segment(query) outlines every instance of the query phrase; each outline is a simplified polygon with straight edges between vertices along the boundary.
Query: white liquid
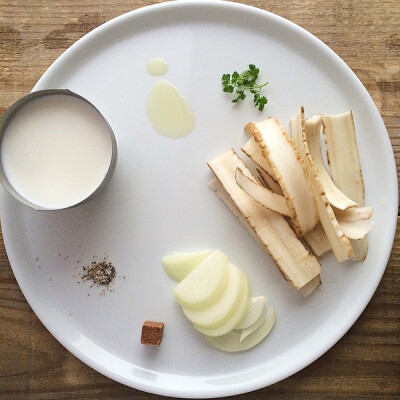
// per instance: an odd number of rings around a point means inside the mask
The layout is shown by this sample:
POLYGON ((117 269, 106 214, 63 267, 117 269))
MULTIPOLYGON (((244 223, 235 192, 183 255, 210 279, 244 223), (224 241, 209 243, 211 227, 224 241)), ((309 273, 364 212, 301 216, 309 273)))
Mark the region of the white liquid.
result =
POLYGON ((147 112, 154 128, 157 132, 163 135, 174 138, 184 137, 192 131, 194 127, 194 112, 184 96, 172 83, 162 79, 157 82, 149 96, 147 104, 147 112))
POLYGON ((160 58, 153 58, 149 59, 146 65, 146 69, 149 74, 153 76, 159 76, 163 75, 167 72, 168 68, 168 64, 167 63, 164 59, 160 58))
POLYGON ((65 95, 51 95, 31 101, 19 111, 10 122, 4 134, 1 147, 1 156, 4 172, 10 183, 19 194, 27 200, 40 207, 48 209, 64 208, 78 203, 93 193, 103 180, 110 165, 112 154, 112 143, 108 126, 102 118, 89 104, 78 98, 65 95))

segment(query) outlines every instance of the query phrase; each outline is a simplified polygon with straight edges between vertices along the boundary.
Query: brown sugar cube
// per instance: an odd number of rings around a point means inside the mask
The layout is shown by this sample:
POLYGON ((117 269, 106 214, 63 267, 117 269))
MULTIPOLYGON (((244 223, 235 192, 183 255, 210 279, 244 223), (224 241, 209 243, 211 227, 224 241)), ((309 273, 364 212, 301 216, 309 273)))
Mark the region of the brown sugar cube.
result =
POLYGON ((141 337, 141 343, 146 345, 157 346, 161 344, 163 334, 164 322, 145 321, 142 326, 141 337))

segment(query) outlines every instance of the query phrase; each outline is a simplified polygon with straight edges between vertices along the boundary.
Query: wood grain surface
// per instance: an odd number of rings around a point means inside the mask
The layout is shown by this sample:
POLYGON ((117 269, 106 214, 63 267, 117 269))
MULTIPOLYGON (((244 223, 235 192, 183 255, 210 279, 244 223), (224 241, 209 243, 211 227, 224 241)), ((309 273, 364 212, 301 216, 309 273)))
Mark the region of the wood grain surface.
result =
MULTIPOLYGON (((252 393, 231 397, 233 399, 335 399, 400 398, 400 234, 398 230, 386 271, 375 295, 359 319, 345 336, 328 352, 304 370, 279 383, 252 393)), ((292 21, 314 34, 334 50, 354 71, 372 96, 385 122, 393 147, 398 170, 400 163, 400 116, 399 112, 400 64, 400 6, 398 0, 338 0, 332 1, 312 0, 281 1, 276 0, 264 1, 251 0, 242 2, 271 11, 292 21)), ((123 386, 99 374, 81 362, 61 346, 42 325, 27 303, 14 277, 1 238, 0 243, 0 399, 156 399, 163 398, 123 386)), ((86 33, 110 19, 128 11, 159 2, 140 0, 90 0, 86 1, 68 0, 0 0, 0 116, 18 98, 29 92, 50 64, 67 48, 86 33)))

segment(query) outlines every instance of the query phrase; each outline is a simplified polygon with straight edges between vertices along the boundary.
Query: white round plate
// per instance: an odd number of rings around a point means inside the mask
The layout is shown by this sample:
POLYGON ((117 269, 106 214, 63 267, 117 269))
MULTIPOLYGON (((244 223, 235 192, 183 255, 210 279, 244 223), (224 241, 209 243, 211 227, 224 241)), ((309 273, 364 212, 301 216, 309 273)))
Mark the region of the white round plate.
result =
POLYGON ((36 212, 20 204, 2 190, 1 213, 3 233, 10 262, 21 289, 37 315, 53 335, 78 358, 101 373, 119 382, 148 392, 177 397, 207 398, 239 394, 272 384, 300 370, 319 357, 338 341, 357 319, 373 295, 385 269, 393 242, 397 211, 397 177, 390 141, 377 109, 364 87, 343 61, 315 37, 287 20, 255 8, 233 3, 199 2, 174 2, 143 8, 121 16, 92 31, 67 50, 45 73, 34 89, 67 88, 85 97, 102 111, 114 130, 119 148, 119 157, 114 179, 100 196, 80 207, 59 212, 36 212), (322 258, 322 286, 307 298, 294 291, 281 276, 271 259, 232 215, 207 185, 213 176, 205 163, 233 146, 238 152, 247 139, 242 130, 248 121, 274 116, 288 129, 290 119, 302 104, 308 117, 316 113, 338 113, 353 109, 366 188, 366 201, 374 211, 369 253, 364 263, 352 261, 339 265, 331 254, 322 258), (219 248, 249 276, 254 296, 265 294, 276 310, 277 322, 269 337, 258 346, 244 353, 227 354, 213 348, 191 327, 172 297, 173 283, 164 272, 160 260, 167 253, 219 248), (145 110, 146 98, 158 78, 146 74, 146 62, 153 57, 162 57, 169 63, 169 70, 164 77, 179 88, 194 108, 196 119, 195 131, 183 139, 168 139, 153 131, 145 110), (255 109, 250 98, 235 106, 221 89, 221 74, 246 69, 250 62, 260 67, 260 79, 270 81, 264 93, 270 101, 262 114, 255 109), (104 256, 114 263, 118 271, 113 290, 102 294, 100 289, 78 281, 82 266, 104 256), (164 337, 160 348, 148 347, 140 344, 141 325, 146 320, 164 321, 164 337))

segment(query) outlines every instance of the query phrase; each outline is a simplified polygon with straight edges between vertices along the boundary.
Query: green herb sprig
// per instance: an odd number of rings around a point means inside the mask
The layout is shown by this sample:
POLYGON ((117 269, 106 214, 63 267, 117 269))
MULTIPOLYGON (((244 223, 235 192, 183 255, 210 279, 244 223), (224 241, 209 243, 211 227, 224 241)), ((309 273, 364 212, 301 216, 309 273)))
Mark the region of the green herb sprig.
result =
POLYGON ((232 101, 232 103, 236 103, 241 100, 244 100, 246 96, 246 90, 253 94, 253 101, 256 108, 257 106, 259 111, 262 111, 269 100, 265 96, 261 96, 261 89, 266 86, 269 82, 259 85, 257 81, 259 74, 259 68, 252 64, 249 64, 249 68, 240 74, 236 70, 232 74, 222 74, 222 83, 223 91, 227 93, 235 93, 236 97, 232 101))

